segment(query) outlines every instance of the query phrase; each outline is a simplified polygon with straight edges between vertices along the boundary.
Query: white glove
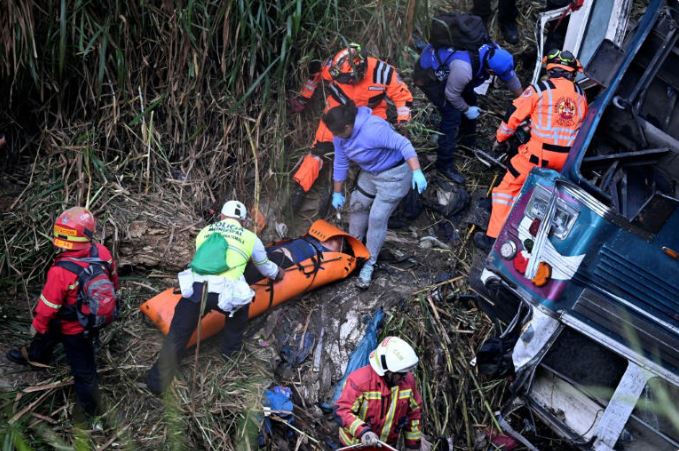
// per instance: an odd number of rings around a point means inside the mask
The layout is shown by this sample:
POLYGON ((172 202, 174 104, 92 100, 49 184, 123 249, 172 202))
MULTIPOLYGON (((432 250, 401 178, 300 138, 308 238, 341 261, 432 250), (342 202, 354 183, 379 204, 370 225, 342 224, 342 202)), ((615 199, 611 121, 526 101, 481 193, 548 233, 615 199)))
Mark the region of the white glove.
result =
POLYGON ((31 338, 34 338, 36 336, 37 332, 32 323, 29 329, 29 333, 31 338))
POLYGON ((371 431, 369 431, 362 435, 361 440, 361 444, 369 446, 372 446, 379 445, 379 436, 375 433, 371 431))

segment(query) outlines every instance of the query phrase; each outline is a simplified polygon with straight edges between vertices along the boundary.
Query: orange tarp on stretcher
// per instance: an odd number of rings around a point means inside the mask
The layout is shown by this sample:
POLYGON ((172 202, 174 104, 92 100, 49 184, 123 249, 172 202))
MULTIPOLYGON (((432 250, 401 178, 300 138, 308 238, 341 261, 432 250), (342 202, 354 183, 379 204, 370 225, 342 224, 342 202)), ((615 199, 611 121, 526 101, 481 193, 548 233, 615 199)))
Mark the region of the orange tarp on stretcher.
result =
MULTIPOLYGON (((265 278, 250 285, 255 292, 255 296, 249 309, 249 317, 253 318, 267 312, 274 307, 297 296, 332 282, 344 279, 356 268, 358 261, 368 259, 370 255, 366 247, 359 241, 337 227, 323 220, 316 220, 310 228, 307 234, 324 244, 341 237, 345 243, 344 249, 326 250, 298 263, 294 263, 287 268, 284 280, 274 283, 265 278)), ((182 296, 170 288, 143 303, 140 309, 165 336, 168 332, 176 306, 182 296)), ((213 336, 223 329, 225 318, 223 314, 217 311, 211 311, 202 318, 201 337, 206 338, 213 336)), ((196 342, 195 331, 187 346, 193 346, 196 342)), ((285 242, 276 244, 285 246, 285 242)))

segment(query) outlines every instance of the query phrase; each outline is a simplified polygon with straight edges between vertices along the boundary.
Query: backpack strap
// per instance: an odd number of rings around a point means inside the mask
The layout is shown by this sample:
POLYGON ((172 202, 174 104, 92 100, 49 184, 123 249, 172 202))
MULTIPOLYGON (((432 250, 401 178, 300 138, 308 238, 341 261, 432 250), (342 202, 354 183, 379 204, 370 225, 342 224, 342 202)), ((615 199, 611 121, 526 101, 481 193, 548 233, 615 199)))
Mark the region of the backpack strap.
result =
POLYGON ((85 268, 72 261, 62 260, 55 263, 55 267, 56 266, 63 268, 76 275, 79 279, 81 274, 85 268))
POLYGON ((72 261, 63 260, 55 262, 55 266, 63 268, 76 275, 78 285, 76 299, 76 306, 72 305, 67 305, 59 312, 59 316, 63 319, 73 321, 78 320, 77 313, 82 308, 82 300, 81 291, 82 289, 81 276, 85 269, 85 268, 72 261))
POLYGON ((454 49, 449 47, 450 48, 445 48, 446 50, 450 49, 451 51, 446 58, 442 61, 439 54, 440 50, 445 49, 443 48, 436 49, 434 47, 433 50, 434 57, 438 65, 436 69, 436 70, 440 70, 442 66, 443 67, 447 67, 451 59, 457 51, 457 50, 454 49))

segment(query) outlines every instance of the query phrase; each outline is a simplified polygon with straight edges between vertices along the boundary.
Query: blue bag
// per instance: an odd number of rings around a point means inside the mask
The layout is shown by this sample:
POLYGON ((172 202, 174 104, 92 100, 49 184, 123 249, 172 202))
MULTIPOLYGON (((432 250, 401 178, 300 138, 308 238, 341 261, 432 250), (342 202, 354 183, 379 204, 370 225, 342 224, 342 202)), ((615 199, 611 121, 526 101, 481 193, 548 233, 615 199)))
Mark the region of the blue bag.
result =
POLYGON ((354 350, 351 355, 344 374, 342 378, 336 385, 333 397, 330 403, 325 403, 321 406, 324 410, 329 411, 334 410, 335 404, 340 396, 348 375, 357 369, 363 367, 369 363, 368 359, 371 352, 377 347, 378 341, 378 331, 383 321, 385 315, 383 309, 379 308, 374 314, 365 332, 363 337, 354 350))

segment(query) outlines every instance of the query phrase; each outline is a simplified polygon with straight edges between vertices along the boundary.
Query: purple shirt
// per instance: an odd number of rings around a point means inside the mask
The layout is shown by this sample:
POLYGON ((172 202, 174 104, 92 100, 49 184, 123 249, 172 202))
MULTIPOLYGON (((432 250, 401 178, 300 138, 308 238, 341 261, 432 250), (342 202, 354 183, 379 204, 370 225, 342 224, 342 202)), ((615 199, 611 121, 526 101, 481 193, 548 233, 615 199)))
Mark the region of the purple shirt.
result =
POLYGON ((341 182, 346 179, 350 163, 355 162, 363 170, 369 172, 380 172, 393 167, 402 159, 406 160, 416 157, 416 151, 408 139, 397 133, 389 123, 382 118, 372 115, 371 109, 366 107, 359 107, 352 134, 348 139, 334 137, 333 141, 335 154, 333 164, 334 171, 333 176, 334 181, 341 182))

